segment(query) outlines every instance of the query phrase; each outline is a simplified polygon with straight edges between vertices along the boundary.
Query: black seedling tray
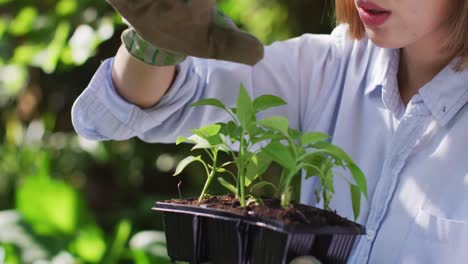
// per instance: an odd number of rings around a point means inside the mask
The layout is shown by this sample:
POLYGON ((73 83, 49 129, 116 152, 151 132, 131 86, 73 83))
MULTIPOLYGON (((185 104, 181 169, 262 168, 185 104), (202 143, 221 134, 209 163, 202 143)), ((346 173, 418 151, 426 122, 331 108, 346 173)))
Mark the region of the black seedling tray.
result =
POLYGON ((346 263, 356 238, 365 233, 364 227, 357 225, 353 227, 330 226, 318 227, 305 224, 286 224, 274 220, 250 216, 240 215, 230 212, 215 209, 164 202, 157 202, 153 209, 163 213, 168 253, 172 261, 187 261, 193 264, 203 263, 209 261, 213 263, 231 264, 286 264, 296 257, 306 255, 312 255, 324 263, 331 263, 335 264, 346 263))

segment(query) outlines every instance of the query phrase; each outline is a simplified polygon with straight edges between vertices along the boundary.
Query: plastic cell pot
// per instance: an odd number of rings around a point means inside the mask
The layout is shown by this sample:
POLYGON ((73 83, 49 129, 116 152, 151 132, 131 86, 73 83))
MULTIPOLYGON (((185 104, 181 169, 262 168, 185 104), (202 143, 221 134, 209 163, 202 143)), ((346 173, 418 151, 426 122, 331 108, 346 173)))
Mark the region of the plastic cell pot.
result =
POLYGON ((255 232, 251 232, 251 247, 250 264, 259 264, 263 263, 276 264, 284 264, 289 263, 295 258, 300 256, 309 255, 313 256, 323 263, 341 264, 347 263, 355 241, 357 237, 365 233, 365 229, 356 227, 351 228, 343 227, 329 226, 316 228, 308 225, 284 225, 280 223, 264 220, 258 223, 255 232))
POLYGON ((185 261, 195 264, 206 262, 225 264, 286 264, 296 257, 307 255, 312 255, 324 263, 340 264, 347 262, 357 236, 364 234, 365 230, 362 226, 354 225, 348 227, 340 226, 324 226, 320 227, 304 224, 286 224, 274 220, 233 213, 216 209, 162 202, 157 202, 153 209, 163 213, 168 252, 168 254, 172 261, 185 261))
POLYGON ((196 264, 208 261, 207 249, 205 241, 206 241, 206 233, 204 230, 204 219, 200 216, 189 214, 173 212, 167 212, 163 214, 164 227, 166 236, 167 252, 172 261, 184 261, 196 264))
POLYGON ((156 211, 162 212, 163 216, 167 247, 168 254, 172 261, 185 261, 195 264, 206 262, 229 264, 242 264, 246 263, 246 255, 247 243, 244 243, 248 237, 247 231, 249 226, 244 220, 244 218, 238 215, 213 209, 177 204, 161 202, 157 202, 153 208, 156 211))

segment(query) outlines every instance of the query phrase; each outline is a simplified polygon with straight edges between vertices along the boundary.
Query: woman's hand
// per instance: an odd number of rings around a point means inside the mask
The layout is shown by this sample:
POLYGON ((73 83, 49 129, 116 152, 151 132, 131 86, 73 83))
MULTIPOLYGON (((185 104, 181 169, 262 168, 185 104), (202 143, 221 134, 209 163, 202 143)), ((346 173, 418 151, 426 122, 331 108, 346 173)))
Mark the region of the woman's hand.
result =
MULTIPOLYGON (((216 0, 107 0, 127 21, 134 29, 138 37, 165 52, 183 55, 232 61, 246 64, 253 65, 263 58, 263 44, 253 36, 238 29, 231 20, 215 8, 216 0)), ((134 40, 130 40, 125 45, 131 45, 134 40)), ((143 61, 150 63, 149 58, 144 58, 143 61)), ((154 57, 154 55, 147 52, 149 57, 154 57)), ((156 65, 169 65, 164 63, 156 65)), ((144 50, 141 55, 146 55, 144 50)))

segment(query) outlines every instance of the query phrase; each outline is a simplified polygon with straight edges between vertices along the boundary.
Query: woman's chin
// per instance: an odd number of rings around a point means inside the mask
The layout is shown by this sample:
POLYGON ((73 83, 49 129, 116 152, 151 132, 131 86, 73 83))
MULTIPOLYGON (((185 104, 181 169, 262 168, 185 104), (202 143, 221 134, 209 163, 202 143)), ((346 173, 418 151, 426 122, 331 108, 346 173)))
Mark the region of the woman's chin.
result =
POLYGON ((393 49, 397 48, 401 48, 401 43, 398 41, 393 40, 390 36, 390 34, 385 34, 382 32, 377 32, 373 30, 370 30, 366 29, 367 34, 370 40, 377 46, 383 48, 389 48, 393 49))

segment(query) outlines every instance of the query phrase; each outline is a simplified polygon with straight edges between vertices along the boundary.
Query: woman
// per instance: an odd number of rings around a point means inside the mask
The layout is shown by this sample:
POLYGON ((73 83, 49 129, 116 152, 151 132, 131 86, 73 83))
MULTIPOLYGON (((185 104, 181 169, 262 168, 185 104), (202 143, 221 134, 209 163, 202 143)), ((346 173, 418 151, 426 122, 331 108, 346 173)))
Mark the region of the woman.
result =
MULTIPOLYGON (((330 35, 306 35, 266 47, 264 58, 253 67, 225 61, 188 57, 175 66, 160 67, 143 63, 144 59, 124 40, 125 45, 117 53, 115 58, 104 62, 87 88, 74 104, 73 117, 75 128, 82 136, 97 140, 124 139, 136 136, 148 142, 173 142, 177 136, 187 134, 189 129, 226 118, 223 114, 210 108, 189 108, 190 104, 202 98, 215 97, 233 104, 240 84, 244 84, 251 95, 274 94, 282 97, 289 105, 266 113, 287 116, 292 126, 303 131, 321 131, 332 135, 332 142, 347 151, 366 174, 369 190, 369 201, 363 201, 361 215, 358 222, 366 226, 367 234, 357 243, 349 263, 468 263, 468 253, 468 199, 468 144, 466 137, 468 130, 468 0, 336 0, 336 8, 339 25, 330 35)), ((135 27, 135 31, 152 43, 155 50, 159 40, 143 22, 125 6, 114 1, 113 5, 135 27)), ((347 184, 337 179, 332 206, 339 214, 351 218, 352 212, 347 184)), ((313 204, 315 181, 304 181, 302 185, 302 202, 313 204)), ((221 56, 217 53, 195 52, 189 55, 204 55, 250 63, 245 56, 221 56)), ((255 41, 239 34, 246 44, 239 51, 249 47, 254 51, 249 58, 259 54, 255 41)), ((134 8, 149 15, 145 18, 156 17, 151 8, 134 8)), ((185 50, 182 45, 180 49, 163 48, 176 52, 177 56, 185 50)))

